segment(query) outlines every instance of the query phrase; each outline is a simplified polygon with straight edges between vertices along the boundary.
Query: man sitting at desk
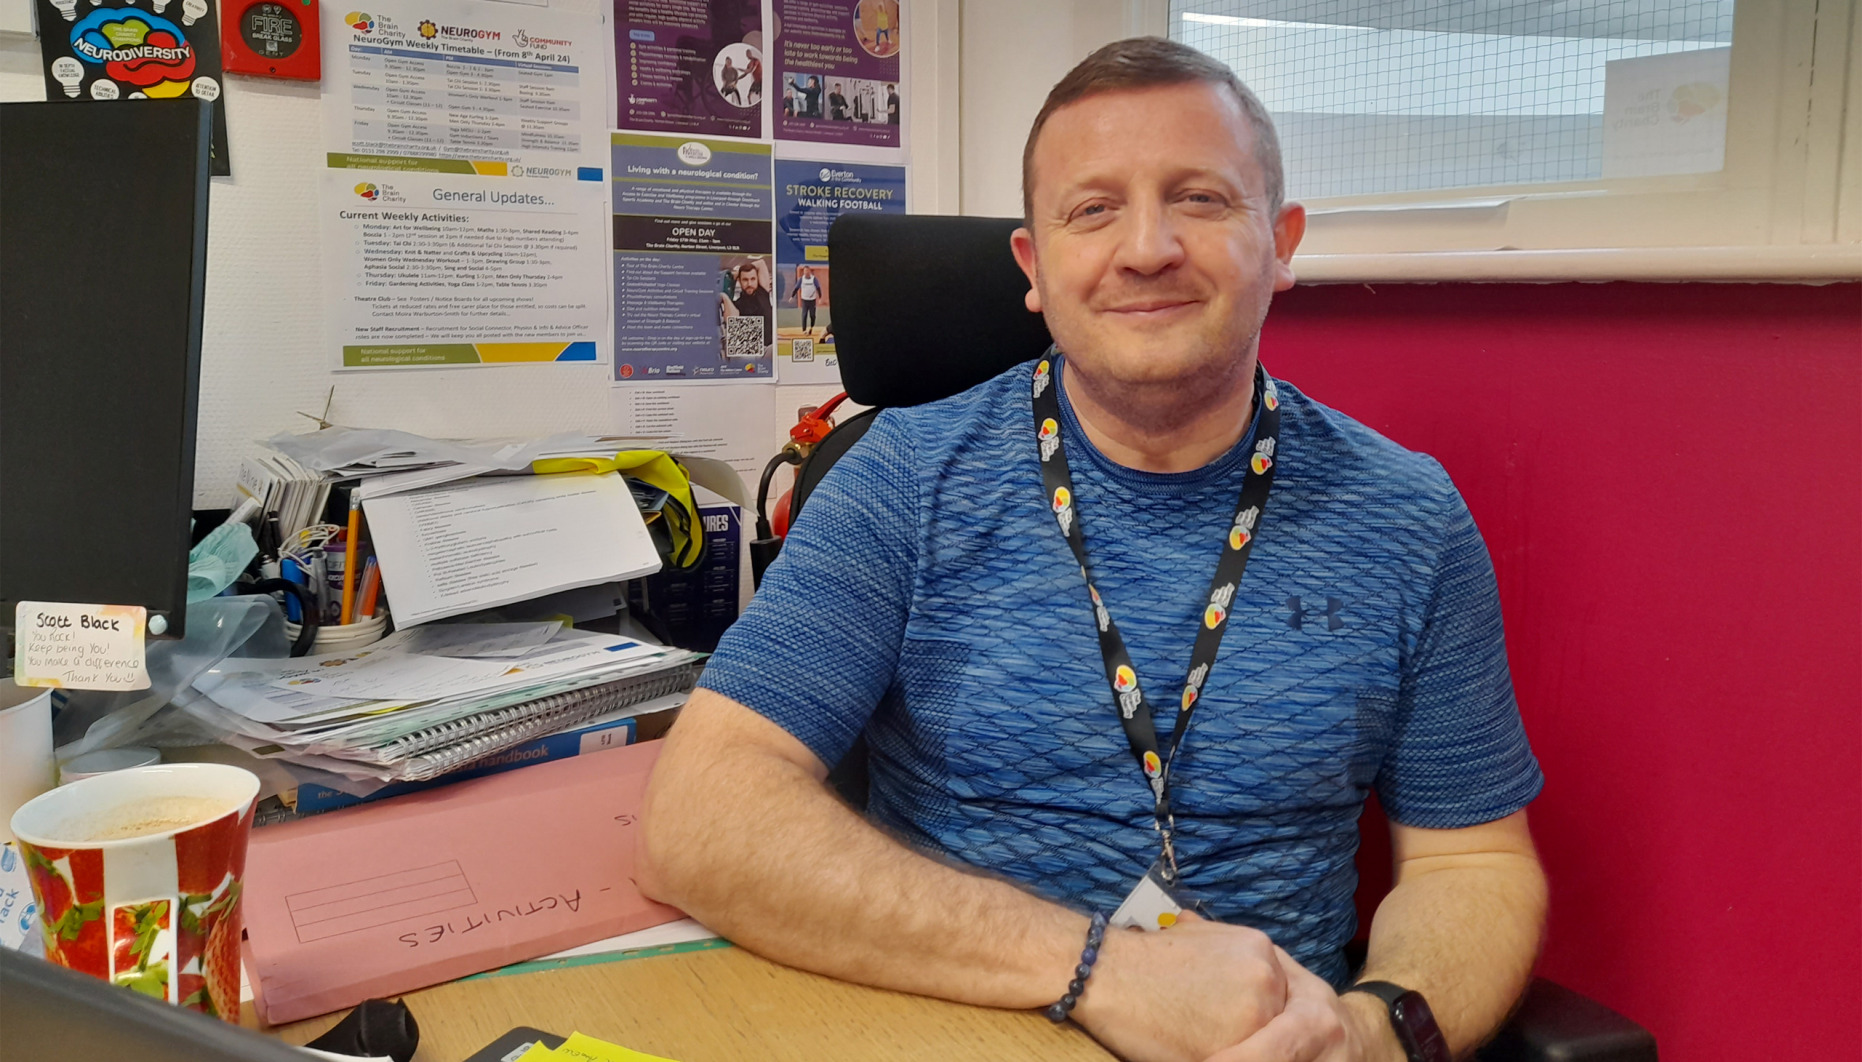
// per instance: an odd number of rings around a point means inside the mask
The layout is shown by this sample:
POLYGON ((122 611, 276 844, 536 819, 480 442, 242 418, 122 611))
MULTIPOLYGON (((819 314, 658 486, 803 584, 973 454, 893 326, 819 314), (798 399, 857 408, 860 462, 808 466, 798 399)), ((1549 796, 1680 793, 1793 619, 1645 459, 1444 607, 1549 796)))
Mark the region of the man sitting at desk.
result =
POLYGON ((1025 223, 1012 244, 1058 346, 1048 356, 940 403, 886 411, 818 487, 750 607, 724 639, 665 747, 647 797, 640 884, 744 946, 788 964, 867 984, 1072 1019, 1130 1059, 1448 1059, 1490 1036, 1524 988, 1541 935, 1547 893, 1523 812, 1543 784, 1512 695, 1492 566, 1465 505, 1442 468, 1257 370, 1258 333, 1274 292, 1289 289, 1305 212, 1283 201, 1279 149, 1267 113, 1222 64, 1153 37, 1116 43, 1090 56, 1051 91, 1023 152, 1025 223), (1359 811, 1374 788, 1391 820, 1397 883, 1376 911, 1364 970, 1348 971, 1359 811), (868 817, 839 802, 822 781, 863 730, 872 745, 868 817), (1420 992, 1447 1043, 1420 1028, 1399 1039, 1389 1002, 1353 980, 1420 992), (1111 931, 1092 949, 1093 920, 1120 909, 1158 932, 1111 931))

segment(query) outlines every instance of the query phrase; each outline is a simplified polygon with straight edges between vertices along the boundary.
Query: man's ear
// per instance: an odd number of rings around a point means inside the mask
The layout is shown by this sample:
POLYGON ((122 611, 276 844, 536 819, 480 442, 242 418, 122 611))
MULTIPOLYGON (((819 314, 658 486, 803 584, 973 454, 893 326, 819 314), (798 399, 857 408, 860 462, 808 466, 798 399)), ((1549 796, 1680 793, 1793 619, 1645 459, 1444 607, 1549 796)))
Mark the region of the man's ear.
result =
POLYGON ((1302 204, 1289 202, 1282 207, 1274 225, 1276 265, 1274 291, 1279 292, 1289 290, 1296 282, 1296 277, 1290 263, 1306 229, 1306 213, 1302 204))
POLYGON ((1014 258, 1030 283, 1030 288, 1023 298, 1030 313, 1042 313, 1042 307, 1038 277, 1038 270, 1033 234, 1025 227, 1018 227, 1011 235, 1011 248, 1014 258))

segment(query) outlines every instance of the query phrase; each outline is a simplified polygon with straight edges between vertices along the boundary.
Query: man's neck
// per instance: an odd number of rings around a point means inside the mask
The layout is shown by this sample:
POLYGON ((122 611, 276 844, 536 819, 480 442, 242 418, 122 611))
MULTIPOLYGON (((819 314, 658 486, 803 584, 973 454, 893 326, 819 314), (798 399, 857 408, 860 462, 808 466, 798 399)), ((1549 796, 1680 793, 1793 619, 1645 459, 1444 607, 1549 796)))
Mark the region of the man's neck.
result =
POLYGON ((1158 473, 1193 472, 1229 452, 1244 435, 1253 417, 1255 356, 1250 355, 1228 380, 1198 380, 1186 386, 1149 389, 1120 389, 1115 396, 1103 395, 1101 386, 1069 362, 1064 366, 1062 383, 1069 403, 1091 443, 1112 462, 1140 471, 1158 473))

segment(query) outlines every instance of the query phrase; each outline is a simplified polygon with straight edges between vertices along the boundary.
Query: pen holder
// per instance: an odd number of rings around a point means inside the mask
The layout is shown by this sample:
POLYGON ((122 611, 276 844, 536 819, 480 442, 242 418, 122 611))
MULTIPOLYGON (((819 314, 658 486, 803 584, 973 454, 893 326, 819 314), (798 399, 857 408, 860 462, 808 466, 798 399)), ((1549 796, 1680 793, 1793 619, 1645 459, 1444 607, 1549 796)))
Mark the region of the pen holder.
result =
MULTIPOLYGON (((367 646, 381 639, 387 631, 389 616, 385 610, 371 618, 344 625, 325 625, 317 627, 311 653, 318 655, 346 652, 367 646)), ((300 633, 300 625, 287 621, 285 625, 286 637, 294 641, 300 633)))

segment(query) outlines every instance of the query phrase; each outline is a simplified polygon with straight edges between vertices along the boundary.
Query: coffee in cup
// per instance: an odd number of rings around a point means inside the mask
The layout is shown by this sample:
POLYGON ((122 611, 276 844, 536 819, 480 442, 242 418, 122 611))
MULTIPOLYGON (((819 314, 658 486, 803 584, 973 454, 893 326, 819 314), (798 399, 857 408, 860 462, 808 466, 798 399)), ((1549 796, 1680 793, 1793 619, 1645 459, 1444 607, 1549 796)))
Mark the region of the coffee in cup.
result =
POLYGON ((19 841, 37 902, 47 958, 54 962, 152 996, 236 1022, 239 1011, 240 898, 246 851, 260 781, 248 771, 216 763, 145 766, 81 779, 30 800, 14 814, 10 827, 19 841))

